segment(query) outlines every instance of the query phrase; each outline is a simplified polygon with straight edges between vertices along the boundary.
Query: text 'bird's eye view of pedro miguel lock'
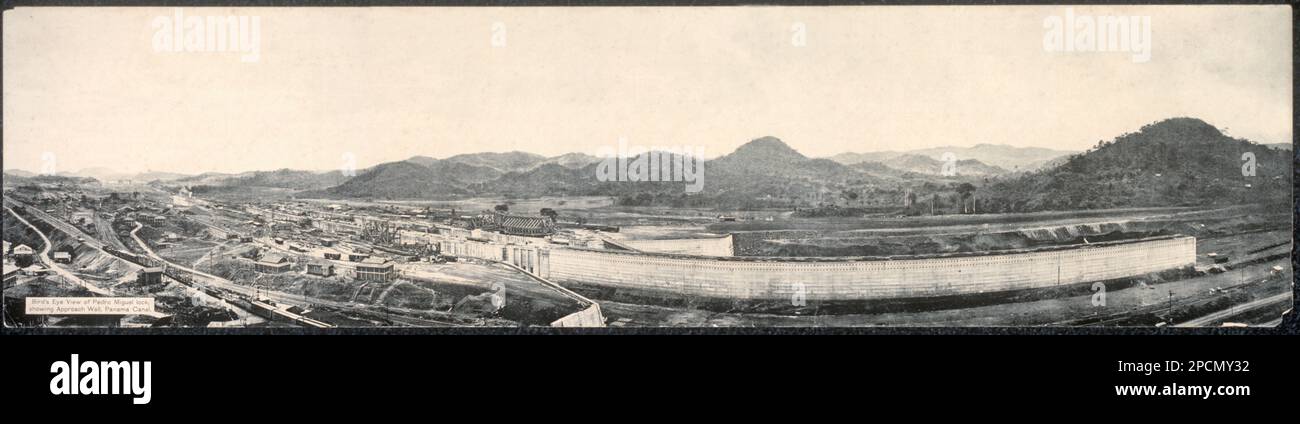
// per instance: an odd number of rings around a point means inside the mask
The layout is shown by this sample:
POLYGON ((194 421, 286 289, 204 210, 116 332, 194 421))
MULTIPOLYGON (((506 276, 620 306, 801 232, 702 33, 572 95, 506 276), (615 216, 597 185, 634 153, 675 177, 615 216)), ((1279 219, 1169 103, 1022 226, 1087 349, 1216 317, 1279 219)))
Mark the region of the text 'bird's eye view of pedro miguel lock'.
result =
POLYGON ((286 327, 331 328, 370 327, 1272 327, 1291 311, 1293 208, 1291 11, 1279 7, 1029 7, 465 8, 338 8, 326 14, 295 8, 198 8, 10 9, 4 13, 3 324, 7 327, 286 327))

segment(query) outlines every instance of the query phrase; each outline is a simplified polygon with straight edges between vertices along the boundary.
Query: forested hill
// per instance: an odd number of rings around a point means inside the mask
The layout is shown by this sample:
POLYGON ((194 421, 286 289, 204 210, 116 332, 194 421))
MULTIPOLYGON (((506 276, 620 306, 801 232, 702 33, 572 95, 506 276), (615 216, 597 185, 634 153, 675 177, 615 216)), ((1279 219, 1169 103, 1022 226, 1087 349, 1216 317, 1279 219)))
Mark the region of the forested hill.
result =
POLYGON ((1121 135, 1113 140, 1102 142, 1086 152, 1072 156, 1058 167, 1001 179, 981 189, 978 195, 981 211, 999 212, 1130 207, 1212 205, 1291 201, 1292 156, 1290 151, 1227 136, 1210 124, 1194 118, 1174 118, 1144 126, 1138 132, 1121 135), (1253 154, 1254 175, 1248 175, 1253 154))

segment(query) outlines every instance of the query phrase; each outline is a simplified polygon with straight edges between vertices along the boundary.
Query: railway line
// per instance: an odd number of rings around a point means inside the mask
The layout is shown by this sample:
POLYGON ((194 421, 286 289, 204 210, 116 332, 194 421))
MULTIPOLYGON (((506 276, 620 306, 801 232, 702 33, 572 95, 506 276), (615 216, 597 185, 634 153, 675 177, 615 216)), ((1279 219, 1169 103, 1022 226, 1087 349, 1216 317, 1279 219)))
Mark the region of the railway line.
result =
POLYGON ((4 201, 6 207, 10 208, 14 206, 19 206, 23 207, 25 212, 45 222, 60 231, 71 236, 78 237, 85 244, 97 250, 102 250, 105 245, 103 242, 87 234, 79 228, 56 218, 38 208, 34 207, 5 196, 4 201))
POLYGON ((276 308, 267 309, 265 299, 291 304, 283 299, 270 299, 274 297, 281 297, 269 293, 265 294, 222 278, 173 263, 158 255, 139 237, 138 231, 144 226, 138 222, 130 235, 146 254, 151 259, 164 267, 164 273, 178 281, 200 287, 206 292, 232 306, 249 311, 264 318, 274 320, 281 317, 297 324, 320 328, 329 328, 333 325, 276 308), (211 287, 215 287, 220 290, 207 290, 211 287), (264 302, 260 308, 256 302, 264 302), (247 301, 250 306, 242 306, 247 301))
MULTIPOLYGON (((78 228, 72 225, 18 201, 5 197, 4 201, 8 210, 16 217, 41 235, 47 246, 46 250, 48 251, 49 241, 45 235, 9 208, 10 203, 23 207, 29 213, 60 231, 71 236, 77 236, 82 244, 99 251, 103 254, 120 257, 141 266, 155 266, 160 264, 150 264, 133 261, 129 258, 124 257, 118 252, 127 252, 124 246, 112 231, 110 226, 100 226, 97 221, 97 233, 101 231, 108 231, 112 236, 109 240, 117 240, 116 244, 124 250, 117 250, 114 246, 110 246, 98 239, 87 235, 78 228)), ((114 296, 113 292, 104 290, 85 282, 71 273, 56 266, 50 267, 65 277, 95 293, 107 296, 114 296)), ((173 279, 177 280, 221 301, 231 307, 241 318, 246 319, 248 311, 231 303, 225 298, 204 290, 200 287, 195 287, 193 283, 181 280, 172 275, 173 279)), ((143 248, 152 253, 143 242, 137 238, 143 248)), ((138 222, 136 230, 140 228, 138 222)), ((163 316, 158 314, 154 317, 163 316)), ((156 259, 161 261, 161 257, 156 259)), ((96 215, 97 219, 101 218, 96 215)))
MULTIPOLYGON (((1165 317, 1166 322, 1171 314, 1179 309, 1203 307, 1221 299, 1239 293, 1245 293, 1256 285, 1267 281, 1267 279, 1254 280, 1260 276, 1249 277, 1253 281, 1221 289, 1212 296, 1199 296, 1187 297, 1138 308, 1106 314, 1049 323, 1042 326, 1076 326, 1097 327, 1135 325, 1134 321, 1143 316, 1165 317)), ((1216 315, 1227 310, 1222 310, 1181 323, 1174 323, 1175 327, 1187 327, 1196 325, 1187 325, 1216 315)), ((1279 296, 1286 296, 1289 300, 1290 291, 1267 298, 1275 300, 1279 296)), ((1237 305, 1228 309, 1232 311, 1245 305, 1237 305)))
POLYGON ((98 213, 94 213, 94 223, 96 231, 96 238, 100 241, 104 241, 107 245, 120 250, 129 250, 112 229, 111 222, 104 218, 98 213))
MULTIPOLYGON (((70 235, 82 238, 82 243, 107 255, 115 256, 143 267, 162 267, 168 277, 226 304, 247 322, 252 315, 271 320, 285 320, 304 326, 320 328, 331 328, 335 325, 276 308, 268 308, 267 305, 293 305, 296 300, 293 296, 277 292, 260 290, 240 285, 222 278, 173 263, 157 254, 139 237, 138 232, 143 226, 139 221, 131 232, 132 239, 146 253, 142 255, 132 254, 115 234, 108 240, 117 240, 117 243, 106 243, 85 233, 78 228, 16 200, 4 197, 4 207, 14 216, 41 236, 46 246, 41 256, 42 261, 66 280, 103 296, 113 296, 113 292, 97 287, 84 281, 67 271, 55 265, 48 255, 52 243, 44 233, 12 210, 11 206, 21 206, 29 213, 60 231, 70 235), (254 302, 260 303, 262 307, 256 307, 254 302)), ((385 314, 388 321, 402 325, 419 326, 464 326, 456 323, 416 317, 385 314)), ((341 310, 359 312, 374 312, 346 303, 313 298, 312 303, 329 306, 341 310)), ((226 233, 230 232, 205 222, 205 226, 226 233)), ((97 228, 103 228, 111 232, 111 227, 97 224, 97 228)))
POLYGON ((5 210, 37 234, 42 239, 43 245, 42 249, 38 256, 41 262, 48 268, 52 270, 56 273, 64 280, 80 286, 93 293, 103 296, 113 296, 113 292, 98 287, 86 282, 69 271, 61 267, 49 257, 49 253, 52 248, 52 242, 43 232, 24 218, 16 213, 12 208, 6 206, 5 210))
POLYGON ((1239 305, 1236 305, 1227 310, 1223 310, 1175 325, 1177 327, 1200 327, 1209 326, 1217 322, 1224 321, 1245 313, 1253 311, 1260 308, 1271 306, 1283 303, 1289 303, 1293 300, 1290 292, 1285 292, 1265 298, 1239 305))
MULTIPOLYGON (((259 298, 273 301, 279 304, 294 305, 302 303, 304 299, 300 296, 270 290, 251 288, 226 279, 167 261, 150 249, 136 233, 143 225, 137 222, 131 235, 149 257, 170 265, 166 268, 173 271, 180 270, 190 273, 195 283, 209 285, 245 300, 259 298)), ((394 323, 411 326, 461 327, 466 325, 456 323, 406 315, 385 314, 385 319, 394 323)), ((312 297, 308 302, 315 305, 326 306, 343 311, 372 314, 376 311, 348 302, 342 302, 312 297)), ((321 325, 334 325, 318 321, 311 323, 310 318, 300 316, 303 324, 323 328, 321 325)), ((204 225, 217 231, 229 234, 234 232, 209 223, 200 221, 204 225)), ((399 308, 388 308, 401 313, 412 314, 423 312, 399 308)), ((268 241, 267 246, 276 246, 268 241)))
MULTIPOLYGON (((70 235, 79 235, 82 239, 82 243, 95 249, 106 255, 116 256, 143 267, 159 265, 133 261, 129 258, 124 257, 118 252, 128 252, 124 250, 119 251, 95 238, 86 236, 84 232, 80 232, 75 226, 61 221, 43 212, 34 212, 34 208, 27 207, 20 202, 12 202, 23 207, 30 213, 52 226, 56 229, 70 235)), ((66 279, 84 287, 94 293, 106 296, 114 296, 117 294, 111 290, 105 290, 88 283, 71 273, 56 266, 49 266, 66 279)), ((233 309, 242 320, 249 321, 249 312, 229 302, 223 297, 177 278, 172 274, 173 279, 180 281, 195 290, 225 303, 233 309)), ((45 253, 48 253, 50 243, 48 239, 40 230, 33 226, 20 216, 13 214, 16 218, 28 225, 41 236, 47 247, 45 253)), ((156 312, 152 314, 144 314, 158 318, 166 315, 156 312)), ((111 240, 116 240, 118 245, 125 249, 124 245, 113 235, 111 240)), ((101 228, 107 229, 111 233, 111 227, 97 225, 97 230, 101 228)), ((5 198, 6 204, 13 199, 5 198)), ((10 213, 14 212, 6 206, 10 213)), ((51 265, 52 261, 46 264, 51 265)))

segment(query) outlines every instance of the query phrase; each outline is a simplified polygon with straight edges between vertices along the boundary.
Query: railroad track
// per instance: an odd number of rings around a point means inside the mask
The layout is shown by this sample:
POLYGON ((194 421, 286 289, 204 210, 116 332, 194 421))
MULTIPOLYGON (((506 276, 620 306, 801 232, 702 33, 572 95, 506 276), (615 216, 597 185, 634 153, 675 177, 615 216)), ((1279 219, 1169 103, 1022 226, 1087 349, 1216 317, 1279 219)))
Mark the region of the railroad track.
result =
POLYGON ((109 245, 124 252, 129 250, 112 229, 111 222, 106 220, 97 213, 95 215, 95 224, 97 235, 97 239, 104 241, 109 245))
POLYGON ((103 289, 86 282, 82 279, 69 271, 61 267, 49 258, 49 253, 52 249, 52 242, 42 231, 24 218, 16 213, 13 209, 6 206, 5 209, 13 216, 37 234, 42 239, 43 245, 42 251, 38 255, 42 263, 48 268, 56 273, 63 279, 84 288, 90 292, 104 296, 114 296, 112 291, 103 289))
MULTIPOLYGON (((253 299, 259 295, 264 298, 288 305, 295 305, 303 301, 302 297, 272 290, 260 290, 238 284, 223 278, 173 263, 156 254, 138 235, 138 231, 144 226, 138 221, 130 236, 146 252, 146 256, 165 264, 169 270, 179 270, 188 274, 191 283, 201 287, 208 287, 227 292, 246 299, 253 299)), ((363 306, 357 306, 349 303, 313 298, 308 302, 312 304, 330 307, 338 310, 369 314, 382 313, 388 321, 410 326, 441 326, 464 327, 468 325, 406 315, 393 314, 363 306)), ((306 325, 320 328, 333 327, 333 325, 298 315, 294 321, 306 325)), ((420 312, 399 308, 387 308, 401 314, 420 312)), ((217 231, 229 231, 209 223, 195 220, 217 231)), ((221 299, 229 304, 228 299, 221 299)))
POLYGON ((83 240, 83 243, 101 251, 105 245, 104 243, 84 232, 79 228, 56 218, 39 209, 13 199, 6 197, 4 199, 7 207, 11 207, 10 204, 24 207, 25 212, 64 233, 74 237, 79 237, 83 240))
MULTIPOLYGON (((1044 326, 1079 326, 1092 327, 1121 326, 1142 315, 1169 316, 1171 312, 1179 308, 1201 306, 1215 301, 1226 296, 1245 291, 1252 286, 1267 280, 1260 280, 1223 289, 1214 296, 1206 298, 1201 297, 1180 299, 1172 302, 1103 315, 1050 323, 1044 326)), ((1180 323, 1174 326, 1185 326, 1180 323)))
POLYGON ((1241 305, 1237 305, 1227 310, 1223 310, 1175 325, 1177 327, 1199 327, 1209 325, 1216 321, 1230 319, 1234 316, 1252 311, 1261 308, 1274 305, 1285 302, 1290 303, 1292 292, 1285 292, 1265 298, 1252 301, 1241 305))

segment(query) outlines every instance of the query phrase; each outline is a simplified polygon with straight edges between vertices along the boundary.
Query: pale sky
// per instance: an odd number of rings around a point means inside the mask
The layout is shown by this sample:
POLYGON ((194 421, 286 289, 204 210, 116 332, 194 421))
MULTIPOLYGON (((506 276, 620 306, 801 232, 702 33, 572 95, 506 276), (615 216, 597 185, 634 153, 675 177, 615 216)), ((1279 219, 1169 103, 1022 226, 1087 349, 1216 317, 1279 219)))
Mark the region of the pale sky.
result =
POLYGON ((1150 15, 1151 60, 1138 64, 1125 52, 1048 52, 1044 47, 1044 18, 1065 15, 1066 7, 961 7, 492 8, 184 8, 185 16, 238 15, 260 16, 260 57, 246 64, 235 52, 156 52, 154 18, 174 16, 172 8, 18 8, 4 13, 3 167, 39 171, 45 151, 53 153, 61 172, 101 166, 123 171, 234 172, 279 168, 337 170, 350 153, 360 167, 420 155, 443 158, 460 153, 521 150, 550 156, 570 152, 594 153, 625 138, 630 146, 703 146, 708 157, 725 154, 751 139, 774 135, 808 156, 984 143, 1080 150, 1152 122, 1175 116, 1199 117, 1235 136, 1266 143, 1291 142, 1291 11, 1284 6, 1073 7, 1074 15, 1150 15), (505 46, 492 46, 495 23, 504 28, 505 46), (806 44, 793 45, 801 23, 806 44))

